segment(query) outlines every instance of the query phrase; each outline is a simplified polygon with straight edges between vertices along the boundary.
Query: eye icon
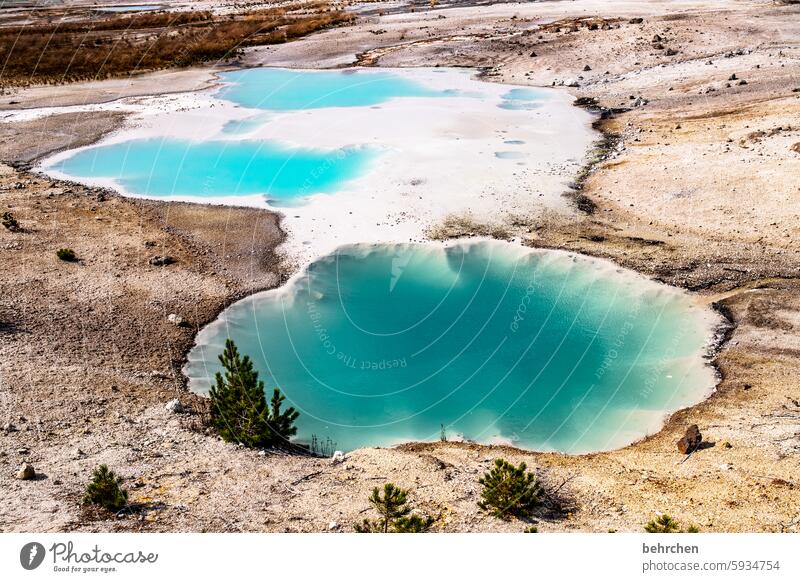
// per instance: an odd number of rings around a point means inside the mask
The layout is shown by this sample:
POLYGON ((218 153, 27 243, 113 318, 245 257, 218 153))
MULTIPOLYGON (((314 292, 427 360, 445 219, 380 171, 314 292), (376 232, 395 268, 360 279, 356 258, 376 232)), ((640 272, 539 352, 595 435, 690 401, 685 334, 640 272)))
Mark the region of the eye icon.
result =
POLYGON ((33 570, 40 566, 45 557, 45 549, 43 545, 37 542, 30 542, 23 546, 20 552, 20 562, 23 568, 27 570, 33 570))

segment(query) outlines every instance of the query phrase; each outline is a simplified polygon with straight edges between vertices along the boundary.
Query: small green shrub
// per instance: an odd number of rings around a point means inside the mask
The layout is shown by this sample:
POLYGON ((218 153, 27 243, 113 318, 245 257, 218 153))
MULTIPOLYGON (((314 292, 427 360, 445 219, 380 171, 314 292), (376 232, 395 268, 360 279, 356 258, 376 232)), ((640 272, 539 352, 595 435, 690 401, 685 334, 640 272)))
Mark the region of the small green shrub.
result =
POLYGON ((76 260, 76 254, 72 249, 68 248, 62 248, 57 250, 56 254, 59 259, 63 261, 71 262, 76 260))
POLYGON ((361 533, 423 533, 429 531, 437 519, 430 517, 422 517, 413 513, 407 502, 408 491, 398 487, 391 483, 385 483, 382 496, 379 487, 374 488, 369 500, 380 516, 378 520, 364 519, 362 523, 354 525, 355 531, 361 533))
POLYGON ((544 495, 544 491, 532 473, 526 473, 527 466, 524 462, 517 467, 503 459, 496 459, 494 467, 478 481, 482 486, 480 508, 487 511, 500 518, 507 519, 512 516, 519 517, 527 517, 535 507, 541 503, 544 495))
POLYGON ((258 379, 258 375, 249 356, 240 356, 234 341, 227 339, 223 353, 219 357, 225 373, 216 372, 215 385, 210 389, 212 423, 224 440, 239 443, 252 448, 262 448, 281 444, 297 433, 294 423, 300 414, 292 407, 281 411, 285 398, 276 387, 268 406, 266 399, 263 382, 258 379))
POLYGON ((121 487, 122 482, 122 478, 118 476, 104 464, 94 470, 91 482, 87 485, 86 492, 83 499, 84 503, 97 505, 114 512, 118 511, 127 505, 128 497, 128 492, 121 487))
POLYGON ((523 530, 523 533, 539 533, 538 527, 536 526, 529 526, 523 530))
POLYGON ((20 226, 18 222, 14 216, 9 212, 4 212, 0 217, 0 222, 4 227, 10 231, 15 232, 20 230, 20 226))
POLYGON ((646 524, 644 529, 648 533, 699 533, 699 528, 695 525, 691 525, 685 530, 681 530, 681 525, 668 514, 662 514, 646 524))

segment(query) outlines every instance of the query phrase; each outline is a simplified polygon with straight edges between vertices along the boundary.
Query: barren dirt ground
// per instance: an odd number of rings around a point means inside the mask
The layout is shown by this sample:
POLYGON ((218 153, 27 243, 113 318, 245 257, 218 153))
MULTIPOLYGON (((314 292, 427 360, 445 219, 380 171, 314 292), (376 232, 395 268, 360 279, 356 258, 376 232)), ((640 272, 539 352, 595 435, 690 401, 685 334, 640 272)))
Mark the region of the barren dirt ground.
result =
MULTIPOLYGON (((380 65, 481 67, 487 80, 560 87, 619 111, 598 123, 612 138, 583 184, 583 209, 534 222, 521 217, 507 228, 533 246, 566 248, 608 258, 663 281, 690 289, 728 313, 737 326, 716 361, 723 377, 716 393, 702 404, 674 415, 659 434, 618 451, 577 457, 457 443, 411 444, 391 449, 365 449, 349 453, 343 463, 242 450, 203 431, 198 414, 170 414, 163 405, 175 396, 197 411, 203 402, 186 393, 179 366, 196 330, 237 296, 277 284, 284 274, 273 251, 282 238, 276 216, 266 212, 135 201, 4 167, 0 176, 0 204, 19 219, 23 232, 0 231, 0 413, 8 429, 0 433, 0 528, 5 531, 100 530, 202 531, 347 531, 369 513, 368 491, 388 480, 411 489, 414 506, 441 517, 440 531, 522 531, 527 523, 491 518, 477 509, 478 478, 496 456, 525 461, 539 473, 553 497, 536 517, 540 531, 639 531, 657 510, 707 531, 798 531, 800 527, 800 273, 800 6, 760 1, 627 2, 578 0, 385 13, 379 17, 374 2, 355 26, 327 31, 291 44, 249 51, 245 63, 302 66, 380 65), (84 511, 78 503, 93 466, 105 462, 123 475, 137 510, 118 517, 84 511), (685 458, 674 444, 691 423, 698 424, 709 446, 685 458), (31 482, 13 478, 23 461, 32 463, 41 477, 31 482), (73 247, 81 261, 65 264, 54 257, 58 247, 73 247), (154 267, 148 260, 157 254, 174 256, 176 264, 154 267), (166 320, 171 312, 183 316, 187 327, 176 327, 166 320)), ((58 130, 51 145, 46 128, 0 126, 3 160, 13 161, 92 137, 58 130)), ((14 96, 15 107, 40 104, 43 96, 63 104, 92 94, 83 86, 25 90, 14 96)), ((480 217, 462 216, 436 229, 431 236, 454 236, 481 230, 480 217)), ((192 72, 197 87, 209 82, 209 72, 192 72)), ((131 80, 129 92, 153 81, 150 76, 131 80)))

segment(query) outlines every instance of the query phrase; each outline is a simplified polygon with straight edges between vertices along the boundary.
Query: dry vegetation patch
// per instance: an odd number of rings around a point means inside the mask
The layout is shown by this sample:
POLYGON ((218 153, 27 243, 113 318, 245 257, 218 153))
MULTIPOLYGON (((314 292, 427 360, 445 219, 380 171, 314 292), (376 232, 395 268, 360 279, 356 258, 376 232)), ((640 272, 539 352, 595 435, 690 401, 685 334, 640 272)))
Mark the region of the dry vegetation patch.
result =
POLYGON ((235 57, 247 46, 282 43, 328 27, 351 22, 352 15, 332 9, 325 3, 302 3, 284 7, 258 10, 229 15, 216 15, 208 11, 173 12, 95 17, 85 17, 80 20, 59 20, 0 28, 0 86, 17 86, 38 83, 59 83, 116 76, 171 67, 183 67, 210 61, 235 57))

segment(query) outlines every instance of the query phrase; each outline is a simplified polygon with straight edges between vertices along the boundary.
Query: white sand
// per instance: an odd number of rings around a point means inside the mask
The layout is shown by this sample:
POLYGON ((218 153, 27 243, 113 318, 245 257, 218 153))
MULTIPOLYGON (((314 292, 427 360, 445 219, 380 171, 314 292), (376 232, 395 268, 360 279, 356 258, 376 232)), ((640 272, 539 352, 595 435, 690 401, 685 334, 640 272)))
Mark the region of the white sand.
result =
MULTIPOLYGON (((571 105, 572 97, 563 92, 548 89, 542 107, 531 110, 513 110, 498 108, 504 94, 514 87, 473 80, 471 70, 403 69, 395 71, 437 89, 457 89, 468 96, 396 98, 376 106, 328 108, 268 113, 238 106, 214 97, 215 90, 147 98, 137 98, 91 106, 8 112, 9 121, 71 110, 127 109, 134 114, 126 127, 100 143, 111 144, 134 139, 164 137, 200 140, 267 139, 298 147, 329 149, 366 145, 379 147, 382 151, 363 176, 350 182, 338 193, 311 195, 303 205, 274 209, 284 214, 283 227, 290 233, 284 250, 301 265, 346 243, 424 241, 424 230, 452 214, 471 214, 481 220, 502 218, 504 214, 535 214, 545 208, 566 209, 566 202, 561 195, 583 161, 587 149, 596 136, 588 113, 571 105), (267 121, 245 133, 221 133, 225 123, 256 116, 267 121), (497 158, 496 152, 514 152, 511 159, 497 158), (524 144, 505 144, 509 140, 521 140, 524 144)), ((201 200, 206 203, 270 207, 262 196, 240 196, 201 200)), ((70 178, 48 168, 75 151, 60 153, 45 161, 40 169, 55 177, 70 178)), ((84 182, 113 187, 131 196, 110 179, 80 180, 84 182)), ((199 201, 190 197, 175 196, 169 199, 199 201)))

